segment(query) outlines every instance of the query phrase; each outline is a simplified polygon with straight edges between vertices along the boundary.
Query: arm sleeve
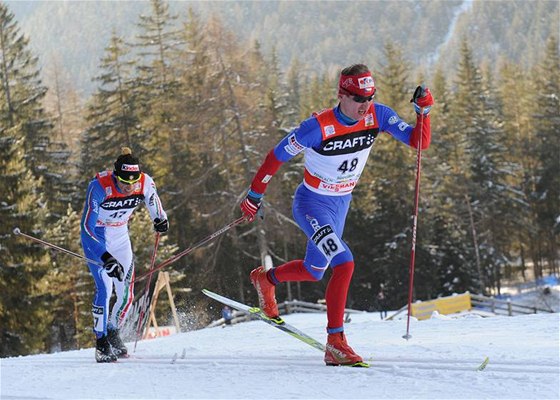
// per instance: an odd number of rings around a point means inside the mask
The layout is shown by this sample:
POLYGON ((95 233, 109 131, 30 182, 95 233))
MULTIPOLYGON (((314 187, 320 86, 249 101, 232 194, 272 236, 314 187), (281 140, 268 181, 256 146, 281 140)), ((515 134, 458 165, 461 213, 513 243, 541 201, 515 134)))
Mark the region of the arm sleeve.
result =
MULTIPOLYGON (((376 104, 376 114, 378 118, 380 129, 380 131, 384 131, 403 143, 412 147, 417 148, 420 136, 419 115, 417 115, 417 122, 414 128, 400 118, 396 112, 389 107, 381 104, 376 104)), ((431 139, 431 132, 429 115, 423 117, 422 136, 422 149, 426 149, 429 147, 431 139)))
POLYGON ((157 193, 156 186, 152 178, 149 175, 145 174, 144 187, 144 193, 146 206, 150 215, 152 222, 157 218, 161 220, 167 220, 167 215, 163 208, 161 201, 157 193))
POLYGON ((264 161, 259 168, 252 181, 251 186, 251 192, 263 195, 269 182, 272 177, 278 170, 283 163, 276 156, 273 148, 267 155, 264 161))
POLYGON ((95 230, 99 212, 99 207, 105 197, 103 189, 96 178, 90 182, 87 190, 85 203, 81 221, 81 238, 84 249, 87 253, 93 253, 99 257, 106 252, 106 248, 104 240, 98 236, 95 230))
POLYGON ((426 149, 429 147, 431 140, 431 134, 430 115, 424 115, 422 123, 422 132, 420 132, 420 119, 422 116, 417 114, 417 122, 411 133, 410 137, 410 141, 409 143, 411 147, 417 148, 419 143, 420 135, 421 133, 422 141, 422 150, 426 149))
POLYGON ((251 191, 257 194, 264 194, 268 183, 283 163, 287 162, 300 153, 306 148, 319 144, 321 140, 320 127, 315 117, 311 117, 300 124, 300 126, 292 131, 287 135, 268 153, 264 161, 253 178, 251 185, 251 191))

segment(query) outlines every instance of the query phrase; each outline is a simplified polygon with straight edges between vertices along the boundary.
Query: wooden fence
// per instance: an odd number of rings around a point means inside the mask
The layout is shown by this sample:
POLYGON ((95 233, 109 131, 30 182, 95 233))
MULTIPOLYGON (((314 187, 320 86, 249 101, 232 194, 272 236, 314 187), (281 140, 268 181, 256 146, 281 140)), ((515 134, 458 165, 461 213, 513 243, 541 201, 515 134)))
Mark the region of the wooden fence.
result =
MULTIPOLYGON (((501 300, 490 297, 472 294, 466 293, 423 302, 419 301, 412 304, 412 315, 418 319, 428 319, 433 311, 437 311, 441 314, 450 314, 463 311, 476 310, 484 311, 498 315, 506 315, 511 316, 524 314, 547 313, 553 313, 553 310, 514 303, 508 300, 501 300)), ((287 301, 278 304, 279 312, 282 315, 293 313, 326 313, 326 305, 324 304, 306 302, 297 300, 287 301)), ((256 318, 234 309, 232 323, 244 322, 256 318)), ((385 319, 390 320, 403 313, 406 314, 408 308, 406 305, 385 319)), ((349 309, 345 309, 345 320, 348 322, 352 313, 363 313, 364 311, 349 309)), ((225 320, 221 318, 212 322, 208 327, 218 326, 224 324, 225 320)))
POLYGON ((555 312, 549 308, 547 309, 534 306, 529 306, 512 302, 509 300, 501 300, 489 297, 478 295, 471 295, 471 300, 474 307, 499 315, 506 315, 510 316, 523 314, 550 313, 555 312))

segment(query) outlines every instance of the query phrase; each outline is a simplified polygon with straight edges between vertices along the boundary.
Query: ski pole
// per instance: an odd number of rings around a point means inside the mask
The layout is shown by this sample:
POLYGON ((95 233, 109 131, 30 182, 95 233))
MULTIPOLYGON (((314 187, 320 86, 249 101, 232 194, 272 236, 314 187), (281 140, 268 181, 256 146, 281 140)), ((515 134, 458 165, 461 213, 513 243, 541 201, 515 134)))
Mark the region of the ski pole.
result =
POLYGON ((247 218, 243 216, 231 222, 214 233, 208 236, 185 250, 175 255, 164 261, 150 271, 145 274, 140 276, 133 281, 135 282, 140 281, 150 276, 154 273, 169 265, 203 245, 224 233, 233 227, 238 225, 247 218))
POLYGON ((420 135, 417 148, 416 171, 415 194, 415 199, 413 220, 411 253, 409 269, 409 285, 408 302, 407 325, 406 334, 402 337, 408 340, 412 337, 409 332, 410 330, 410 323, 411 307, 413 292, 414 271, 415 257, 416 237, 418 213, 419 196, 420 188, 421 164, 421 153, 423 130, 424 107, 420 107, 420 114, 419 122, 420 130, 420 135))
POLYGON ((35 237, 22 232, 17 226, 12 232, 16 235, 20 235, 26 238, 54 249, 73 256, 84 260, 88 262, 99 266, 103 266, 103 262, 93 260, 85 257, 79 254, 50 243, 35 237))
MULTIPOLYGON (((141 306, 137 328, 135 344, 134 345, 134 353, 136 350, 136 348, 139 337, 142 333, 144 328, 143 318, 145 313, 149 310, 149 301, 146 308, 146 303, 144 301, 141 306)), ((155 260, 160 238, 160 233, 156 232, 155 242, 151 260, 150 265, 149 271, 153 270, 155 264, 155 260)), ((144 289, 144 293, 140 298, 146 295, 146 301, 147 301, 149 297, 149 293, 151 282, 152 275, 150 275, 147 283, 144 289)))

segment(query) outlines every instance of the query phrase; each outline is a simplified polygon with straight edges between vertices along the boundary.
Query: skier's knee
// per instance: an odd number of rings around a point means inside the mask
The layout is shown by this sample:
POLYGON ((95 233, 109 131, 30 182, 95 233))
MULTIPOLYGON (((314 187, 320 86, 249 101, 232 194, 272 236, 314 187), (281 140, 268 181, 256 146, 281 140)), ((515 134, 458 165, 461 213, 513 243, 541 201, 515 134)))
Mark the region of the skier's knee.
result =
POLYGON ((308 266, 304 264, 309 274, 313 281, 317 281, 321 280, 325 272, 328 267, 328 265, 324 266, 325 267, 320 267, 312 265, 308 266))

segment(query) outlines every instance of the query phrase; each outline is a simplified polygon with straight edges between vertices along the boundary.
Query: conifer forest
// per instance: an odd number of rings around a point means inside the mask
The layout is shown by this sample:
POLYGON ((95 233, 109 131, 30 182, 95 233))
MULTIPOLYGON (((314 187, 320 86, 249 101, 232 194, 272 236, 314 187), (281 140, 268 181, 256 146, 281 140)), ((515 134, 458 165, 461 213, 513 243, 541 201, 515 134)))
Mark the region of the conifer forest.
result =
MULTIPOLYGON (((85 261, 14 234, 13 228, 81 255, 80 222, 87 185, 98 171, 111 169, 123 146, 129 146, 156 184, 171 226, 159 245, 156 263, 162 262, 240 217, 240 206, 254 174, 271 147, 315 111, 337 105, 338 69, 311 69, 303 54, 283 67, 275 50, 264 51, 257 40, 243 41, 218 18, 204 18, 192 9, 186 17, 175 15, 164 0, 150 0, 150 12, 136 16, 140 35, 125 37, 114 28, 95 72, 93 93, 83 100, 57 78, 44 82, 38 57, 8 5, 0 2, 0 352, 2 357, 87 347, 93 344, 91 305, 95 285, 85 261)), ((458 60, 452 69, 418 69, 397 41, 376 42, 382 60, 355 59, 370 65, 377 84, 375 101, 388 105, 412 125, 416 119, 409 99, 420 81, 429 85, 436 103, 431 111, 432 144, 422 155, 422 164, 413 298, 423 300, 464 292, 498 296, 503 284, 559 274, 560 194, 560 65, 558 36, 550 35, 533 43, 542 51, 526 66, 503 58, 493 64, 475 55, 478 44, 465 35, 457 43, 458 60)), ((416 150, 380 134, 353 197, 344 236, 357 262, 346 307, 374 311, 376 292, 382 284, 392 310, 407 304, 416 170, 416 150)), ((303 176, 303 160, 300 155, 284 165, 273 178, 264 198, 264 218, 237 226, 165 268, 170 273, 174 299, 184 330, 200 328, 219 316, 200 291, 207 288, 246 303, 258 303, 248 273, 270 256, 274 265, 305 257, 306 238, 292 219, 291 199, 303 176)), ((154 245, 153 224, 142 205, 129 223, 137 276, 147 273, 154 245)), ((322 300, 330 272, 321 281, 277 286, 277 299, 322 300)), ((135 292, 140 294, 147 280, 136 283, 135 292)), ((169 313, 169 304, 162 304, 161 315, 169 313)))

